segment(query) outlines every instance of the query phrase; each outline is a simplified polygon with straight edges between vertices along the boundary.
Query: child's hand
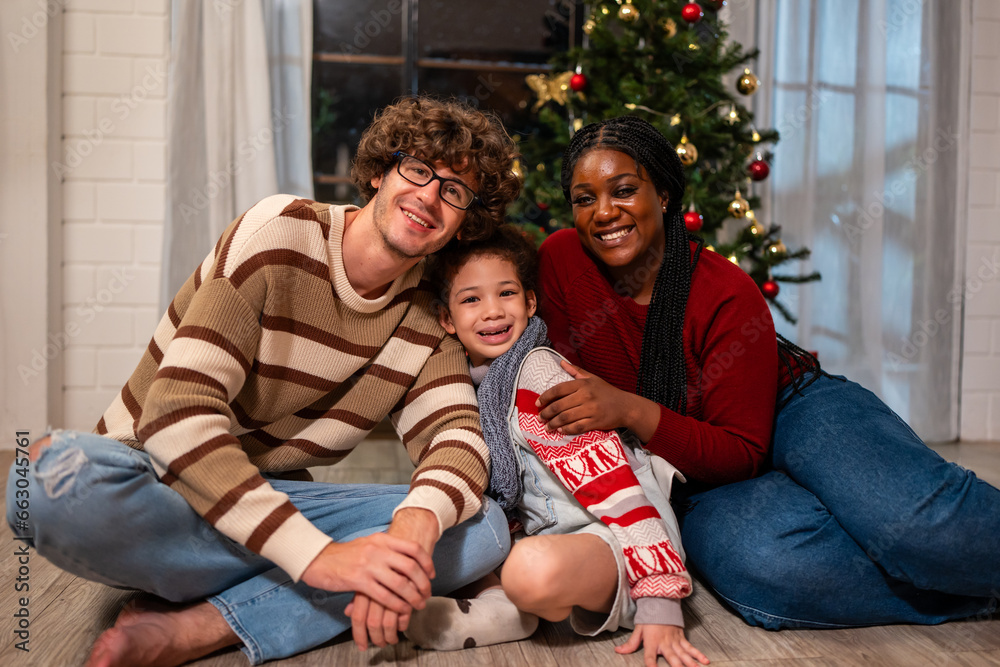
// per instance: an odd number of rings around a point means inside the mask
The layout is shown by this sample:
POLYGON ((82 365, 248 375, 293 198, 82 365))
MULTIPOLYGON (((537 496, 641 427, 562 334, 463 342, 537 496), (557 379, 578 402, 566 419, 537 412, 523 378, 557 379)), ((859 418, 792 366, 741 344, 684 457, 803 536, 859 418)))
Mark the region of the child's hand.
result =
POLYGON ((616 647, 615 651, 620 654, 630 654, 638 650, 640 646, 645 646, 644 657, 646 667, 655 667, 658 661, 658 656, 662 655, 672 667, 696 667, 697 661, 703 664, 709 664, 709 659, 686 640, 683 628, 671 625, 641 624, 636 626, 628 641, 624 644, 616 647))

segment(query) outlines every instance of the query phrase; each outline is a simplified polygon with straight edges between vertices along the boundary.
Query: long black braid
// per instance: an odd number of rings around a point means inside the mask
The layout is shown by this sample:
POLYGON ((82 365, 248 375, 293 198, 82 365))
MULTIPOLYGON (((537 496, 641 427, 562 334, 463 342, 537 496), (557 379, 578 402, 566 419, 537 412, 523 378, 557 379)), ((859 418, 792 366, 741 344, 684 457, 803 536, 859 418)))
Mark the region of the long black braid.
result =
MULTIPOLYGON (((684 317, 693 274, 703 247, 703 239, 687 233, 683 220, 682 204, 685 182, 683 167, 674 148, 659 131, 647 122, 635 116, 622 116, 583 127, 573 138, 563 158, 560 184, 569 202, 573 170, 584 154, 595 148, 607 148, 627 154, 647 173, 658 193, 667 195, 667 209, 663 216, 665 238, 664 251, 654 285, 643 334, 636 393, 684 415, 687 407, 687 379, 683 340, 684 317), (690 252, 690 241, 697 243, 694 253, 690 252)), ((814 381, 821 370, 815 357, 778 335, 779 359, 793 377, 796 391, 814 381)))

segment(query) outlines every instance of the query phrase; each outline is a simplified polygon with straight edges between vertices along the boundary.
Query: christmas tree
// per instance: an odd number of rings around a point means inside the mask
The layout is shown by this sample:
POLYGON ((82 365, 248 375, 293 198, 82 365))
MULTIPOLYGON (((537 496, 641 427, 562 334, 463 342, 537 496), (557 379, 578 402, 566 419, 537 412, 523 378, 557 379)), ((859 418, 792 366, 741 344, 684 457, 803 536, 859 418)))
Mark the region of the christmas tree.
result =
POLYGON ((561 157, 574 132, 585 124, 625 114, 639 115, 659 129, 674 145, 686 169, 685 223, 689 231, 704 238, 707 247, 737 263, 754 279, 769 302, 787 319, 795 323, 794 315, 778 300, 779 282, 806 282, 820 279, 819 273, 802 276, 773 273, 781 264, 809 256, 807 247, 790 251, 780 239, 780 226, 761 222, 753 211, 761 203, 753 183, 767 178, 778 134, 774 130, 754 128, 752 113, 743 105, 760 85, 749 66, 757 54, 727 40, 727 31, 717 12, 726 0, 703 0, 699 3, 676 0, 606 0, 588 4, 591 14, 583 22, 584 44, 552 58, 553 75, 531 75, 525 80, 537 96, 538 125, 520 136, 522 159, 518 165, 524 180, 524 194, 513 210, 513 216, 538 236, 572 224, 572 216, 559 185, 561 157), (724 75, 735 73, 735 84, 725 85, 724 75))

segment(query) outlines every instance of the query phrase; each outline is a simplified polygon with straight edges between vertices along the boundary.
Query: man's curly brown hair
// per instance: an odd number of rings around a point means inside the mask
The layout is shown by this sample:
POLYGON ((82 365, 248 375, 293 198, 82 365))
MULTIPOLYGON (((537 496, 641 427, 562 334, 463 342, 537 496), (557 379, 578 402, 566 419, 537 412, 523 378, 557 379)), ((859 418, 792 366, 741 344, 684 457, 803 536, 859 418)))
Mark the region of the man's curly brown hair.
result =
POLYGON ((352 168, 353 181, 366 201, 375 195, 376 190, 371 184, 372 179, 386 174, 397 162, 393 155, 398 151, 417 156, 431 163, 440 161, 455 168, 468 161, 462 173, 472 172, 479 200, 468 209, 461 231, 463 240, 474 240, 488 237, 503 220, 507 207, 517 196, 520 190, 520 182, 511 169, 518 154, 516 147, 497 117, 455 100, 444 101, 422 96, 402 99, 383 109, 363 134, 352 168))

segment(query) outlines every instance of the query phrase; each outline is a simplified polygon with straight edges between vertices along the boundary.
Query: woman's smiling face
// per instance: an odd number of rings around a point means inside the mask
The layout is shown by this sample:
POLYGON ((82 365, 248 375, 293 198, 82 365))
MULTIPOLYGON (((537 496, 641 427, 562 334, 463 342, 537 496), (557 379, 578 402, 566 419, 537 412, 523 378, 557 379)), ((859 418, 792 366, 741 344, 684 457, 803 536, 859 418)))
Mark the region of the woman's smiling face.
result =
POLYGON ((667 202, 666 196, 658 194, 646 171, 627 154, 608 148, 595 148, 583 155, 574 168, 570 190, 570 195, 575 225, 584 248, 619 279, 640 266, 650 268, 650 258, 654 256, 653 265, 658 266, 664 250, 665 238, 663 224, 663 212, 667 202))

